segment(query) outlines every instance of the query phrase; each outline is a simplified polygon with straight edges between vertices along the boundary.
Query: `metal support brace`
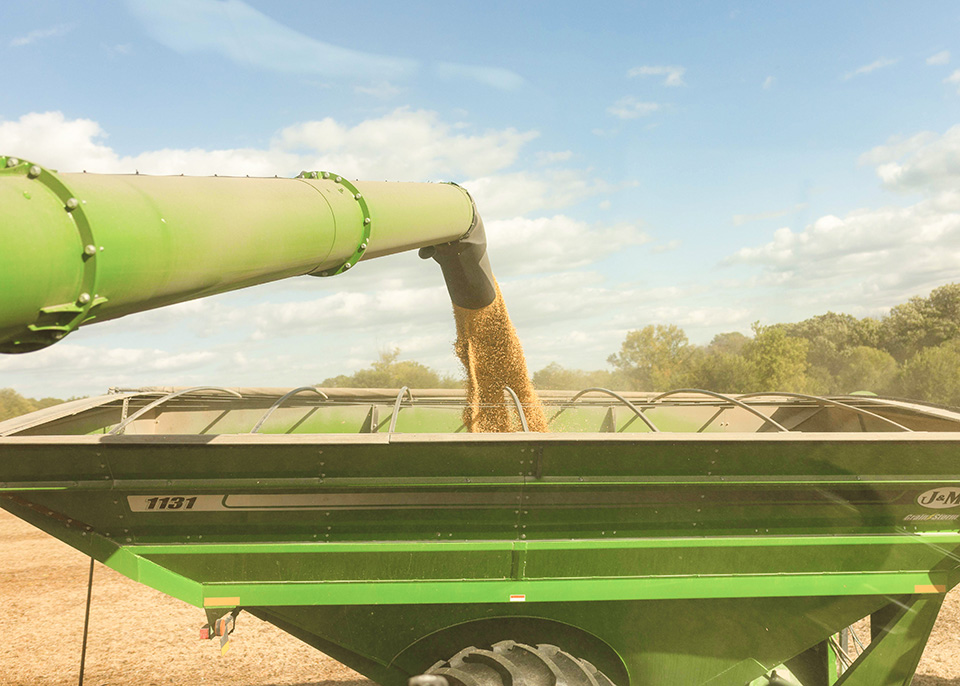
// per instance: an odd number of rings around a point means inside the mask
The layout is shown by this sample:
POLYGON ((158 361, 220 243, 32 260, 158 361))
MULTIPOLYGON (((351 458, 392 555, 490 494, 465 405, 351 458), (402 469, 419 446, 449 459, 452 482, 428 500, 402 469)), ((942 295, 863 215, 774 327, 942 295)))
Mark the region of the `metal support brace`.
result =
POLYGON ((408 387, 404 386, 399 391, 394 404, 393 412, 387 433, 393 433, 396 428, 399 412, 402 400, 405 392, 412 404, 413 400, 413 397, 411 392, 408 387))
POLYGON ((512 398, 519 416, 522 429, 523 432, 529 432, 529 428, 523 407, 515 391, 510 386, 505 386, 504 391, 508 393, 512 398))
POLYGON ((330 399, 326 394, 314 386, 302 386, 288 392, 278 399, 264 414, 252 428, 249 433, 254 434, 258 433, 261 427, 267 420, 278 408, 282 406, 285 401, 293 396, 302 392, 309 391, 316 393, 324 400, 330 399))
POLYGON ((912 595, 899 606, 888 622, 881 628, 873 641, 836 683, 836 686, 909 686, 912 680, 923 651, 944 599, 944 594, 912 595))
POLYGON ((820 404, 842 408, 859 414, 877 419, 893 426, 902 431, 913 432, 909 428, 892 420, 862 408, 858 408, 852 405, 820 396, 806 394, 786 392, 755 392, 757 393, 742 394, 738 396, 738 399, 761 397, 781 396, 812 400, 820 404))
MULTIPOLYGON (((615 398, 624 404, 653 432, 659 432, 659 430, 643 412, 631 402, 619 393, 605 388, 597 387, 591 387, 578 392, 570 400, 571 404, 575 403, 579 398, 588 393, 595 392, 603 393, 615 398)), ((555 415, 548 420, 548 425, 554 421, 558 416, 564 412, 567 408, 561 408, 555 415)))
POLYGON ((242 398, 241 394, 233 390, 216 386, 198 386, 170 393, 150 403, 133 414, 124 420, 110 431, 109 430, 108 435, 115 435, 120 433, 130 424, 144 414, 164 403, 174 398, 190 393, 201 391, 218 391, 230 394, 238 398, 242 398))
POLYGON ((789 430, 771 418, 737 399, 725 394, 715 392, 702 389, 683 388, 669 391, 661 394, 653 398, 650 402, 655 403, 668 396, 683 393, 694 393, 713 397, 727 401, 738 407, 747 411, 773 426, 780 432, 789 432, 789 430))

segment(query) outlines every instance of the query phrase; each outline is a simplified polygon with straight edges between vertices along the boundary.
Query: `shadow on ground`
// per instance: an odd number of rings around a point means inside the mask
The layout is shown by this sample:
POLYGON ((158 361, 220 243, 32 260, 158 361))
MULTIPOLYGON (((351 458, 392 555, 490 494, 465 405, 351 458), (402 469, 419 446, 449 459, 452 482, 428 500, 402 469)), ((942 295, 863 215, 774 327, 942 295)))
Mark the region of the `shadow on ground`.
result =
POLYGON ((912 686, 960 686, 960 678, 944 678, 935 676, 917 675, 912 683, 912 686))

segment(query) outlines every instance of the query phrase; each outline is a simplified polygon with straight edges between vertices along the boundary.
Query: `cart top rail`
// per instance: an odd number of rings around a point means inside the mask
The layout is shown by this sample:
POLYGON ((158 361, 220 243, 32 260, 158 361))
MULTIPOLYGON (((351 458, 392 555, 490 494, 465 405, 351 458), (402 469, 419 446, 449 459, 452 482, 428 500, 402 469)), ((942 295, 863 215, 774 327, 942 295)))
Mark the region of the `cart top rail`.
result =
MULTIPOLYGON (((357 389, 304 386, 296 388, 226 388, 206 386, 193 388, 159 387, 112 389, 106 395, 72 401, 0 423, 0 436, 128 434, 133 435, 305 434, 466 433, 463 421, 464 391, 456 389, 357 389)), ((785 392, 725 394, 695 389, 681 389, 664 393, 618 392, 597 387, 578 391, 539 391, 552 433, 642 433, 695 434, 807 433, 960 432, 960 411, 918 402, 863 395, 825 397, 785 392)), ((517 427, 524 426, 524 408, 510 392, 504 394, 504 403, 518 416, 517 427)))

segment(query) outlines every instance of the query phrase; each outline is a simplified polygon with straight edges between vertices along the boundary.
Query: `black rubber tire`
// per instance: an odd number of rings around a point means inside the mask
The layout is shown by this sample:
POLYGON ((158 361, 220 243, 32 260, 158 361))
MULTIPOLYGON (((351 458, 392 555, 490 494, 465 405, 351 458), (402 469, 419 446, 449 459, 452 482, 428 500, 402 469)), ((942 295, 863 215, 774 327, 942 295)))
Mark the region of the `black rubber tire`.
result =
POLYGON ((542 644, 535 647, 505 639, 487 648, 468 647, 462 650, 448 660, 437 662, 425 673, 444 676, 451 686, 615 686, 613 682, 586 660, 579 659, 553 645, 542 644))

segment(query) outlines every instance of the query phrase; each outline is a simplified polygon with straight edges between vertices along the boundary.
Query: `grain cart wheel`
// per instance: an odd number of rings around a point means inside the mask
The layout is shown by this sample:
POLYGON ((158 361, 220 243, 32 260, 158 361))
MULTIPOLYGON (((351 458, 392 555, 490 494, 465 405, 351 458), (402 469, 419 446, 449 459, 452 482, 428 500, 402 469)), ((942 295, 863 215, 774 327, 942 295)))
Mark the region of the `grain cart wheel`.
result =
POLYGON ((542 644, 535 647, 509 640, 504 640, 492 645, 491 649, 472 647, 465 648, 448 660, 438 662, 427 670, 427 674, 444 676, 451 686, 616 686, 605 675, 585 660, 579 659, 552 645, 542 644))

